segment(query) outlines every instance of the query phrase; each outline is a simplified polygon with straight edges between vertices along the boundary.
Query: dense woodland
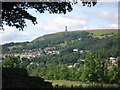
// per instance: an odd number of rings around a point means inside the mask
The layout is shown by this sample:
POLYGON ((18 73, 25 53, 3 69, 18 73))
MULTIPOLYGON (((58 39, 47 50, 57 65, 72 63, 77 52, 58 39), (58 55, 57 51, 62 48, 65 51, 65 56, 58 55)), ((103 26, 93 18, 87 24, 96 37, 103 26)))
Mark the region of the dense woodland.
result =
POLYGON ((31 58, 24 58, 20 59, 20 57, 17 57, 9 56, 4 59, 3 64, 4 67, 11 67, 12 65, 13 68, 17 67, 26 68, 30 76, 38 76, 42 77, 47 80, 70 80, 74 81, 91 82, 113 83, 120 83, 119 78, 120 73, 119 63, 120 65, 120 60, 119 58, 117 59, 115 64, 112 64, 109 59, 109 57, 116 57, 120 56, 118 48, 119 38, 118 34, 116 33, 117 31, 104 32, 104 33, 98 35, 93 32, 86 32, 88 31, 79 32, 75 31, 77 32, 64 32, 47 35, 42 36, 36 39, 31 42, 17 43, 10 43, 2 45, 4 54, 7 53, 7 54, 14 53, 22 53, 24 49, 25 50, 34 50, 32 49, 40 50, 44 50, 44 48, 49 47, 56 47, 56 50, 58 50, 61 52, 58 54, 46 54, 44 51, 44 55, 39 57, 31 58), (76 67, 69 68, 68 66, 72 65, 72 66, 76 63, 76 67), (89 52, 80 53, 81 49, 89 52), (14 64, 16 60, 18 60, 18 64, 14 64), (80 51, 73 51, 73 49, 76 49, 80 51))

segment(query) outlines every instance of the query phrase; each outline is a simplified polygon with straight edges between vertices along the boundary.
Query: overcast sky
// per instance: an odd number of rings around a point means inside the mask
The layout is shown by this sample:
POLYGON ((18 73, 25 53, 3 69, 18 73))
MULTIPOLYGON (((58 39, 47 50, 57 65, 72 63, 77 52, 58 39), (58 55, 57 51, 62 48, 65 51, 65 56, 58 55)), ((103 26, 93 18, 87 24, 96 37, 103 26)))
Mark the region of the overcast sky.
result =
POLYGON ((5 31, 0 31, 0 39, 2 39, 0 43, 1 44, 3 44, 11 42, 18 42, 31 41, 38 37, 43 35, 52 33, 65 31, 65 26, 68 26, 68 31, 81 30, 99 29, 118 29, 118 0, 113 0, 116 2, 100 2, 94 7, 88 8, 90 7, 83 7, 81 3, 73 6, 73 11, 68 13, 64 15, 65 14, 48 14, 47 12, 42 14, 38 13, 38 12, 36 13, 33 9, 28 11, 32 14, 32 15, 37 17, 37 20, 38 24, 34 25, 29 21, 27 21, 27 27, 23 30, 25 31, 20 31, 15 28, 9 27, 4 25, 5 31))

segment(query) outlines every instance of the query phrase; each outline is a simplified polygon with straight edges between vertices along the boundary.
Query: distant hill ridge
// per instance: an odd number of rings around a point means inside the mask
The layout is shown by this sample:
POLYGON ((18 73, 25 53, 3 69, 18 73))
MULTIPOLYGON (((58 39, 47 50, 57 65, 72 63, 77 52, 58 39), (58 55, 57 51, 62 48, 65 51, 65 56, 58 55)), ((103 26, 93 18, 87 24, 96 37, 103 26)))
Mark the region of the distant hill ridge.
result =
POLYGON ((100 38, 98 39, 105 37, 118 36, 118 29, 98 29, 94 30, 85 30, 69 31, 59 32, 50 34, 46 34, 37 38, 34 40, 30 42, 16 43, 9 43, 2 45, 3 51, 3 53, 14 52, 19 53, 17 52, 22 52, 23 49, 29 50, 36 49, 43 49, 47 47, 57 47, 61 44, 67 44, 72 42, 70 41, 76 40, 80 38, 91 38, 89 37, 96 38, 100 38))
POLYGON ((91 29, 89 30, 75 30, 78 31, 110 31, 117 30, 118 32, 118 29, 91 29))
POLYGON ((60 32, 50 34, 46 34, 37 38, 31 42, 38 40, 40 40, 44 38, 48 38, 49 40, 49 37, 56 36, 56 37, 61 36, 61 38, 64 34, 65 33, 76 33, 87 32, 95 34, 97 33, 98 34, 96 35, 101 34, 99 35, 107 33, 112 32, 118 33, 118 29, 92 29, 94 30, 90 29, 92 30, 80 30, 68 31, 70 30, 66 31, 60 32))
MULTIPOLYGON (((91 29, 89 30, 80 30, 68 31, 70 30, 66 31, 60 32, 50 34, 46 34, 42 36, 41 36, 37 38, 41 38, 45 36, 54 35, 56 34, 68 32, 68 33, 71 32, 84 32, 82 31, 89 32, 93 31, 91 32, 96 31, 94 32, 99 31, 97 32, 102 31, 100 32, 104 31, 115 31, 115 32, 119 30, 120 29, 92 29, 94 30, 91 29)), ((35 41, 37 39, 36 37, 35 41)), ((104 32, 104 33, 105 33, 106 32, 104 32)), ((34 41, 34 40, 33 39, 33 41, 34 41)))

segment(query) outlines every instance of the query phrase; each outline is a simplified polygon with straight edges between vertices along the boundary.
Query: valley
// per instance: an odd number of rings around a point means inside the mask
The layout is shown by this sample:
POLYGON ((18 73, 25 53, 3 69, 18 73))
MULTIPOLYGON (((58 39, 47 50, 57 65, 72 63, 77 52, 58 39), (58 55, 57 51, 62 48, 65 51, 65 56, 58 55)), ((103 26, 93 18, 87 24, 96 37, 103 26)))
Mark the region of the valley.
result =
POLYGON ((38 76, 43 78, 46 80, 68 80, 72 81, 89 82, 99 82, 111 84, 117 84, 119 83, 118 78, 119 78, 118 74, 118 66, 120 58, 120 53, 118 49, 119 45, 119 37, 118 32, 115 28, 114 30, 110 29, 111 30, 95 30, 75 31, 68 31, 50 34, 42 36, 41 36, 30 42, 16 43, 13 42, 2 45, 2 49, 3 53, 0 55, 3 62, 8 58, 10 57, 8 56, 19 58, 20 60, 20 67, 26 69, 28 72, 29 76, 38 76))

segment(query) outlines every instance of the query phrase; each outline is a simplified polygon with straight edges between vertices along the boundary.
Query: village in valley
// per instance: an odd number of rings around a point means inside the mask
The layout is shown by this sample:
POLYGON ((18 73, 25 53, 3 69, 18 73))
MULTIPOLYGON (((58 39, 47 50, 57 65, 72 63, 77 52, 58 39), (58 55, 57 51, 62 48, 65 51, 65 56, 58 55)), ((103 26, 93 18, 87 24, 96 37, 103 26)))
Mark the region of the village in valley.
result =
POLYGON ((24 58, 22 57, 27 58, 31 58, 43 56, 49 54, 59 54, 59 51, 54 49, 57 49, 54 47, 46 47, 45 49, 41 50, 42 49, 36 50, 37 49, 27 50, 21 50, 24 52, 20 53, 6 54, 0 54, 0 58, 5 58, 6 56, 10 56, 11 55, 16 57, 19 56, 20 58, 24 58))
MULTIPOLYGON (((29 58, 27 59, 34 58, 38 58, 42 56, 48 55, 49 54, 53 55, 54 54, 60 54, 60 50, 56 50, 56 47, 46 47, 45 49, 41 50, 42 49, 36 50, 37 49, 27 50, 23 50, 22 49, 23 53, 19 53, 7 54, 0 54, 0 58, 1 58, 0 62, 4 61, 2 59, 6 58, 8 56, 20 57, 21 59, 24 58, 29 58)), ((79 52, 81 54, 86 53, 90 53, 89 50, 83 50, 73 49, 73 52, 79 52)), ((116 63, 116 62, 119 57, 109 57, 109 59, 112 65, 116 63)), ((75 63, 66 67, 70 68, 75 67, 77 67, 75 66, 79 64, 80 63, 75 63)), ((84 60, 86 59, 81 59, 82 62, 86 61, 84 60)))

